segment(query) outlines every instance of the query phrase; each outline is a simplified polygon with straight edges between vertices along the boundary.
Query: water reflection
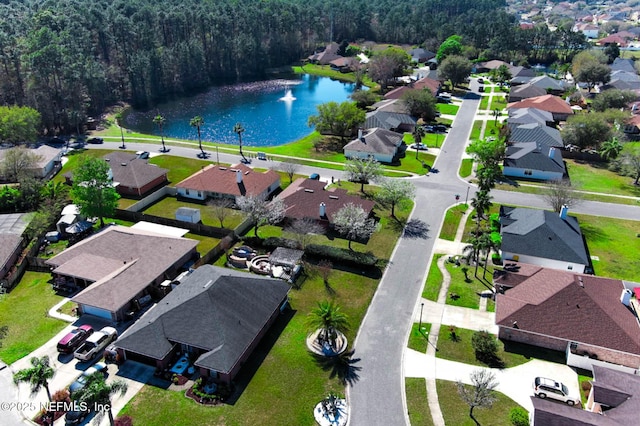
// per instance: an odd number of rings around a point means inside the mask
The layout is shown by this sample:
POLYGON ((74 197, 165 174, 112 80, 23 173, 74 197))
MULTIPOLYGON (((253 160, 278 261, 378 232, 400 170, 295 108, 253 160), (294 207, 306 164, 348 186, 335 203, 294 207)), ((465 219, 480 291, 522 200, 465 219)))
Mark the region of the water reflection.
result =
POLYGON ((197 139, 197 131, 189 125, 189 120, 197 115, 202 116, 205 123, 201 130, 203 140, 215 141, 232 144, 237 143, 237 136, 233 131, 233 127, 236 122, 242 122, 246 130, 243 136, 243 146, 267 146, 284 144, 298 139, 310 133, 311 129, 307 125, 308 117, 317 113, 317 105, 331 101, 344 102, 353 91, 356 85, 336 81, 326 77, 304 75, 298 78, 259 81, 216 87, 204 93, 162 104, 150 111, 134 111, 126 116, 125 121, 127 127, 139 132, 159 135, 159 130, 151 121, 156 114, 162 114, 166 120, 164 127, 165 138, 173 138, 197 139))

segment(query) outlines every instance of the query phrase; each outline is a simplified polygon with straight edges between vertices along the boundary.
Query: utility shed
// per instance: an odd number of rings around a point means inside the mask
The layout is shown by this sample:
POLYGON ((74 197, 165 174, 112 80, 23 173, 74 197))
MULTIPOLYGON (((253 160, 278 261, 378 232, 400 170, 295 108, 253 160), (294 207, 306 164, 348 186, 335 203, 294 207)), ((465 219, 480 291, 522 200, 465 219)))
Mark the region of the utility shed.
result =
POLYGON ((201 219, 200 209, 193 208, 181 207, 176 210, 176 220, 178 220, 193 223, 200 223, 201 219))

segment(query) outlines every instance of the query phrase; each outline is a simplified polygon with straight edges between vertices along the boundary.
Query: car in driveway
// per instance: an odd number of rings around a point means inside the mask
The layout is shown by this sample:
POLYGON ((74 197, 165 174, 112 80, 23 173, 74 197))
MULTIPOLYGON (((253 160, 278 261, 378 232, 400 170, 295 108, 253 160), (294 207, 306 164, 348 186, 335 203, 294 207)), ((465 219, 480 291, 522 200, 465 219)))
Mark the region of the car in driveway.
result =
POLYGON ((93 328, 89 325, 81 325, 70 332, 66 335, 58 342, 57 347, 58 352, 67 354, 75 351, 93 332, 93 328))
POLYGON ((117 339, 117 332, 115 328, 107 326, 89 336, 85 341, 74 353, 75 358, 81 361, 88 361, 102 354, 105 348, 112 342, 117 339))
POLYGON ((415 143, 410 145, 410 148, 418 150, 427 150, 428 148, 426 144, 422 143, 415 143))
POLYGON ((447 127, 444 125, 434 125, 433 127, 433 131, 437 133, 444 133, 447 131, 447 127))
POLYGON ((103 138, 95 137, 91 137, 93 138, 89 138, 87 141, 88 144, 103 144, 104 142, 103 138))
POLYGON ((83 388, 86 384, 90 376, 94 374, 98 373, 102 374, 105 378, 108 376, 108 368, 106 363, 102 362, 99 362, 94 365, 90 367, 81 374, 69 387, 69 392, 72 394, 78 391, 83 388))
POLYGON ((82 406, 81 404, 77 404, 77 406, 72 410, 68 411, 65 415, 65 426, 73 426, 82 424, 91 411, 89 410, 88 406, 82 406))
POLYGON ((536 397, 543 399, 548 398, 563 402, 571 406, 575 405, 579 405, 581 401, 579 397, 570 394, 570 392, 566 385, 562 383, 549 378, 539 377, 535 377, 533 384, 533 390, 536 397))

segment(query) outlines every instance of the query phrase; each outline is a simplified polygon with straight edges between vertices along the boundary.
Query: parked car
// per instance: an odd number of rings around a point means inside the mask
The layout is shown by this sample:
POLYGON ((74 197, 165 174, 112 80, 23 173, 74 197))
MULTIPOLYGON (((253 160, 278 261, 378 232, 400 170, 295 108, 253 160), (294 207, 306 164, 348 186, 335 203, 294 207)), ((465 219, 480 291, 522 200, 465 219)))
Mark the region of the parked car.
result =
POLYGON ((437 125, 433 126, 433 131, 439 133, 443 133, 447 131, 447 127, 444 125, 437 125))
POLYGON ((484 79, 481 77, 477 79, 477 81, 479 84, 483 84, 484 83, 484 79))
POLYGON ((137 151, 136 154, 137 158, 140 159, 148 159, 150 154, 146 151, 137 151))
POLYGON ((423 143, 415 143, 409 146, 413 149, 422 150, 426 150, 429 148, 423 143))
POLYGON ((535 377, 533 385, 534 395, 542 399, 547 398, 554 399, 565 403, 571 406, 578 404, 580 404, 580 398, 572 395, 570 395, 569 389, 562 383, 549 378, 535 377))
POLYGON ((103 138, 95 137, 91 138, 90 137, 87 141, 88 144, 103 144, 104 142, 103 138))
POLYGON ((107 326, 89 336, 85 341, 74 353, 75 358, 81 361, 88 361, 103 353, 104 349, 113 341, 117 339, 117 332, 115 328, 107 326))
POLYGON ((320 179, 320 175, 317 173, 312 173, 309 177, 309 179, 315 180, 319 180, 320 179))
POLYGON ((77 408, 73 410, 69 411, 65 414, 65 426, 72 426, 79 425, 83 423, 85 419, 91 412, 88 407, 83 407, 79 404, 77 408))
POLYGON ((81 325, 70 332, 66 335, 58 342, 57 347, 58 352, 63 353, 71 353, 75 351, 93 332, 93 328, 89 325, 81 325))
POLYGON ((106 378, 108 374, 107 364, 102 362, 98 362, 83 372, 69 387, 69 392, 72 394, 83 388, 86 384, 89 377, 96 373, 100 373, 106 378))
POLYGON ((424 125, 424 130, 429 133, 433 133, 435 130, 434 131, 434 126, 432 125, 426 125, 425 127, 424 125))

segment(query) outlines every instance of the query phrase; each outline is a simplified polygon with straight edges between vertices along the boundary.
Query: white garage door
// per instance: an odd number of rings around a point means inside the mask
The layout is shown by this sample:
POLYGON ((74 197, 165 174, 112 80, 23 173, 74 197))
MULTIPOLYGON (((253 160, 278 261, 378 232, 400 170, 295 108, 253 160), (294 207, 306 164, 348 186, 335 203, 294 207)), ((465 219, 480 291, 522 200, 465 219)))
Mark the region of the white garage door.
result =
POLYGON ((82 311, 86 314, 93 315, 102 318, 107 319, 111 321, 112 319, 112 315, 110 311, 103 309, 87 305, 82 305, 82 311))

